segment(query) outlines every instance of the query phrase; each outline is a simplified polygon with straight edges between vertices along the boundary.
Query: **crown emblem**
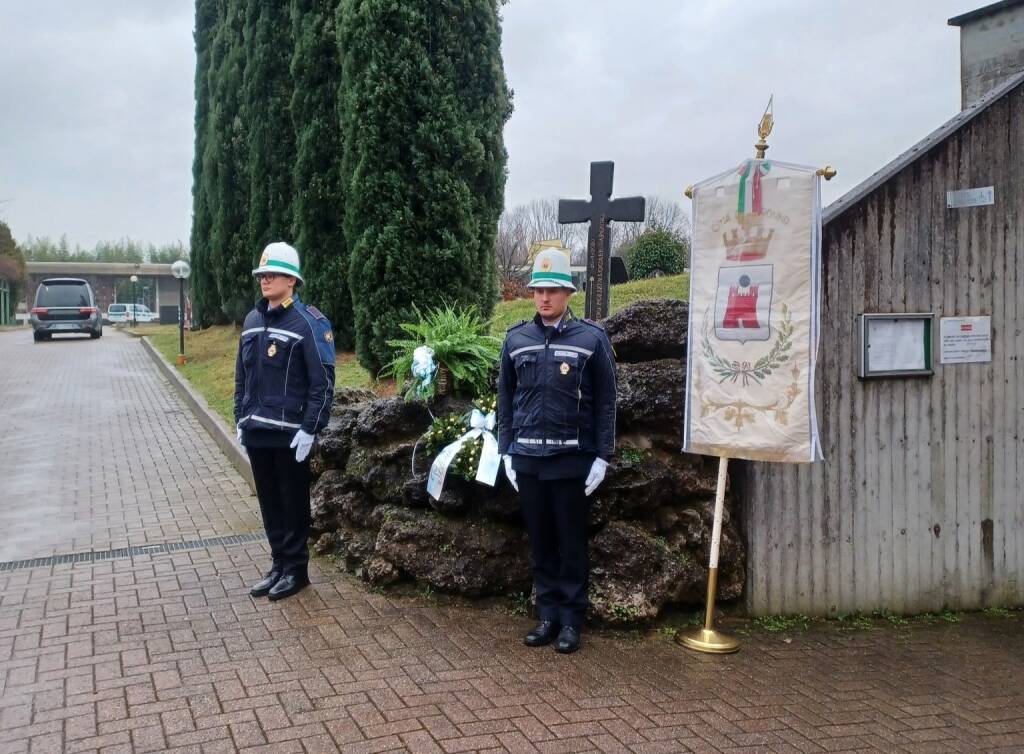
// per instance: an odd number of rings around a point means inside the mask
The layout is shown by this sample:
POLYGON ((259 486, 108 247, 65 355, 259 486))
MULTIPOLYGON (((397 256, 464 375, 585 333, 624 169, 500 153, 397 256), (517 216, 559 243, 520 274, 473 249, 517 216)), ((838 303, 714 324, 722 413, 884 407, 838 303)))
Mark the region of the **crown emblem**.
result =
POLYGON ((260 261, 259 266, 265 266, 269 259, 270 253, 265 251, 262 255, 260 261))
POLYGON ((546 272, 551 271, 551 262, 550 258, 545 257, 545 258, 541 260, 540 267, 541 271, 546 272))
POLYGON ((761 225, 745 224, 742 230, 733 228, 730 234, 723 233, 723 242, 726 248, 726 258, 730 261, 748 261, 764 259, 767 254, 768 248, 774 234, 774 229, 765 230, 761 225))

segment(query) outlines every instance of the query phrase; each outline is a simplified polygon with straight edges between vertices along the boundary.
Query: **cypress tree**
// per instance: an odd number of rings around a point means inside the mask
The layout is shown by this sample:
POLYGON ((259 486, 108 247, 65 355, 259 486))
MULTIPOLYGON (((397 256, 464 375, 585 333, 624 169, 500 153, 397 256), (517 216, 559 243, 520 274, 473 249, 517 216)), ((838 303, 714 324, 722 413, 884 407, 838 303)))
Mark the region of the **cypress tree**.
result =
POLYGON ((208 146, 211 161, 217 165, 209 193, 210 204, 213 209, 213 223, 209 261, 214 271, 217 287, 218 303, 224 315, 233 322, 240 323, 256 298, 256 286, 250 274, 259 251, 251 249, 248 229, 249 183, 247 127, 242 98, 246 58, 244 30, 247 5, 254 0, 223 0, 224 14, 213 39, 214 74, 211 78, 213 105, 211 109, 212 133, 208 146))
POLYGON ((196 52, 195 97, 195 142, 193 168, 193 212, 190 241, 192 270, 189 286, 193 307, 193 319, 203 326, 211 324, 221 314, 217 302, 216 280, 210 261, 213 220, 209 197, 212 169, 207 149, 212 129, 210 120, 211 100, 210 78, 213 61, 212 48, 213 39, 219 23, 219 0, 196 0, 194 40, 196 52))
POLYGON ((348 281, 348 259, 342 224, 344 206, 341 164, 342 147, 338 109, 341 68, 335 23, 338 0, 292 0, 292 22, 295 45, 291 68, 294 85, 291 108, 296 137, 294 237, 301 256, 305 280, 304 299, 322 309, 333 322, 337 347, 344 349, 352 348, 352 307, 348 281))
POLYGON ((345 233, 351 256, 350 283, 354 305, 356 348, 360 362, 374 374, 391 358, 385 340, 400 336, 399 324, 414 319, 413 304, 421 308, 445 302, 477 305, 489 315, 497 295, 493 248, 506 178, 503 126, 511 112, 511 99, 501 62, 498 0, 446 0, 442 13, 435 0, 342 0, 339 11, 339 36, 342 53, 342 122, 346 184, 345 233))
POLYGON ((295 159, 295 135, 290 111, 293 88, 290 70, 293 53, 293 37, 288 3, 250 0, 246 17, 245 43, 247 55, 244 79, 243 109, 247 126, 247 153, 249 188, 247 224, 246 272, 250 272, 263 246, 273 241, 291 241, 293 217, 293 175, 295 159))

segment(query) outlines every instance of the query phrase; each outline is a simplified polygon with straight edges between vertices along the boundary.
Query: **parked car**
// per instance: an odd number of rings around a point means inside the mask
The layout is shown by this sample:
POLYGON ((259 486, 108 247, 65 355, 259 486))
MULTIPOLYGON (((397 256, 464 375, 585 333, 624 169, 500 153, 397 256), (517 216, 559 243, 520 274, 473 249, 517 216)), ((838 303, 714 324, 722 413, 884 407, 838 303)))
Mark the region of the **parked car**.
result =
POLYGON ((113 303, 108 306, 107 312, 104 318, 104 323, 111 324, 122 323, 127 321, 127 305, 122 303, 113 303))
POLYGON ((37 288, 34 305, 30 312, 30 320, 33 330, 34 341, 49 340, 53 334, 74 333, 88 334, 93 338, 102 337, 102 317, 97 307, 93 290, 86 280, 72 278, 56 278, 44 280, 37 288))
POLYGON ((119 303, 109 304, 105 321, 111 324, 128 323, 132 322, 143 323, 155 322, 159 319, 158 315, 150 310, 147 306, 143 305, 119 303))

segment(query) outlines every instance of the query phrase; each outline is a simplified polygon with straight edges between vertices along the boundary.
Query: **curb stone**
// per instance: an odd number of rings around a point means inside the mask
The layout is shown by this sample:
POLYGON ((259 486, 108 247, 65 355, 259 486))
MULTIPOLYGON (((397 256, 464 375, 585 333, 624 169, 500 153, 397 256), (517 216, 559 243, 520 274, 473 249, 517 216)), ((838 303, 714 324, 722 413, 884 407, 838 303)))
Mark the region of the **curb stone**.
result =
POLYGON ((243 446, 236 441, 235 434, 226 424, 209 406, 203 397, 191 387, 188 383, 151 343, 146 336, 137 336, 143 347, 154 361, 159 369, 170 382, 200 423, 227 457, 255 494, 255 486, 248 458, 243 446))

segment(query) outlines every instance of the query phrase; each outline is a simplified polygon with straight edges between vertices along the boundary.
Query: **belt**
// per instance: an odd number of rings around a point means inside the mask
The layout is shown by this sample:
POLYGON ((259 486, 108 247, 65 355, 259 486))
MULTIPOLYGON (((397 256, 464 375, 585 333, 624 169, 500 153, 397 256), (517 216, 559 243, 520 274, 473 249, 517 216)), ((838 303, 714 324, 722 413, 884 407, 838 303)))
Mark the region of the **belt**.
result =
POLYGON ((528 438, 519 436, 515 442, 526 445, 543 445, 566 446, 579 446, 579 439, 563 440, 540 438, 528 438))

